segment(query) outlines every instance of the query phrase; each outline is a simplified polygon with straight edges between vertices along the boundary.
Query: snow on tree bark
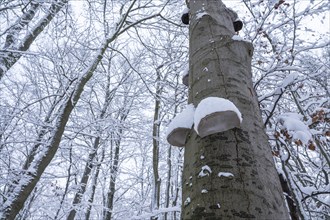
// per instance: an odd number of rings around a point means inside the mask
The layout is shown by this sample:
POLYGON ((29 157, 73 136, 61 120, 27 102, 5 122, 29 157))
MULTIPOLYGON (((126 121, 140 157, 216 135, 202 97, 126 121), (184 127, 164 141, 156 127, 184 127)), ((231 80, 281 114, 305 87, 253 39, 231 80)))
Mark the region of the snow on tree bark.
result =
POLYGON ((288 219, 287 209, 284 204, 283 195, 264 129, 255 92, 252 85, 251 72, 251 59, 253 51, 252 44, 242 41, 233 40, 234 30, 232 23, 237 16, 220 1, 190 1, 191 20, 190 25, 190 47, 189 102, 197 106, 204 98, 212 96, 228 99, 236 105, 242 114, 243 118, 241 127, 200 138, 193 129, 186 144, 183 179, 183 193, 182 200, 187 201, 188 197, 190 201, 182 204, 182 219, 218 219, 227 218, 284 219, 288 219), (207 166, 213 171, 204 176, 200 176, 201 169, 207 166), (219 172, 233 174, 230 178, 218 177, 219 172), (208 68, 207 72, 202 70, 208 68))

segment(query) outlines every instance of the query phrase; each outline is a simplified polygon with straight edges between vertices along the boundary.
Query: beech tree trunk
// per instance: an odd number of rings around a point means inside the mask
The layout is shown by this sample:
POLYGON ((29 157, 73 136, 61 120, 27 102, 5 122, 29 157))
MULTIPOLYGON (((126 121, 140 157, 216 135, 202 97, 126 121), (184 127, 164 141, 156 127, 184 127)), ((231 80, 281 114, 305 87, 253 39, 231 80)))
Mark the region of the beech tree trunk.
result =
POLYGON ((242 113, 243 120, 240 128, 236 128, 200 138, 192 128, 186 143, 184 159, 182 209, 182 219, 237 219, 241 218, 258 219, 289 219, 288 212, 283 199, 283 194, 264 129, 255 91, 253 90, 251 70, 251 61, 253 50, 252 44, 244 41, 233 40, 234 30, 232 21, 236 19, 236 13, 226 8, 220 0, 200 0, 198 1, 190 1, 190 58, 189 85, 189 103, 193 103, 195 108, 202 99, 209 97, 220 97, 232 101, 242 113), (210 169, 201 169, 207 165, 210 169))

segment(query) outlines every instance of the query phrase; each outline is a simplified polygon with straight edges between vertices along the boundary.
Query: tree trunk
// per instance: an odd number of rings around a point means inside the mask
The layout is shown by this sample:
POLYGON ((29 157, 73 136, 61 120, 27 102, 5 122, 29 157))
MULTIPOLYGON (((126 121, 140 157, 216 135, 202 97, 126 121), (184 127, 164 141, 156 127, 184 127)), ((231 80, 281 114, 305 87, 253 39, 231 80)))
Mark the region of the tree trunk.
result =
MULTIPOLYGON (((165 197, 165 208, 167 208, 169 207, 170 199, 170 189, 171 185, 172 167, 172 159, 171 146, 168 146, 168 153, 167 164, 168 168, 167 175, 165 197)), ((167 218, 168 212, 164 213, 164 220, 167 220, 167 218)))
POLYGON ((97 164, 95 174, 93 178, 92 187, 92 191, 89 199, 88 200, 88 204, 85 215, 85 219, 88 220, 90 219, 92 205, 94 200, 94 198, 96 191, 97 182, 99 175, 100 170, 102 162, 103 162, 105 154, 104 155, 104 150, 103 150, 101 159, 99 163, 97 164))
MULTIPOLYGON (((160 184, 161 184, 158 170, 159 158, 159 120, 160 100, 161 88, 160 83, 161 77, 160 79, 160 74, 159 69, 157 69, 156 90, 155 105, 154 110, 153 131, 153 167, 152 165, 153 171, 153 180, 154 178, 153 187, 153 196, 151 200, 151 212, 156 209, 156 210, 159 209, 160 191, 160 184)), ((157 217, 152 216, 151 219, 157 219, 157 217)))
MULTIPOLYGON (((165 195, 165 208, 169 208, 170 202, 170 197, 172 196, 173 198, 173 191, 171 195, 171 187, 173 187, 171 183, 172 177, 172 158, 173 160, 172 153, 172 147, 170 144, 168 147, 168 151, 167 164, 168 168, 166 184, 165 195)), ((179 80, 180 78, 181 80, 181 75, 177 75, 176 78, 174 102, 175 103, 174 110, 174 116, 177 114, 178 110, 178 102, 179 104, 178 98, 180 91, 178 90, 179 80)), ((164 215, 164 220, 167 220, 168 218, 168 214, 172 215, 170 214, 172 213, 165 212, 164 215)), ((175 212, 173 212, 173 216, 175 216, 175 212)), ((170 219, 172 219, 171 217, 170 215, 170 219)))
POLYGON ((72 205, 72 209, 69 214, 67 218, 67 220, 72 220, 75 218, 76 212, 76 206, 80 204, 83 196, 85 194, 87 187, 87 183, 88 183, 91 172, 94 166, 93 163, 94 163, 94 159, 97 153, 97 150, 99 146, 100 142, 100 137, 97 137, 94 141, 92 152, 89 153, 87 162, 85 167, 84 172, 80 181, 80 187, 77 193, 75 194, 72 205))
POLYGON ((210 135, 203 138, 199 137, 192 129, 186 144, 184 159, 182 219, 232 219, 243 218, 266 219, 289 219, 283 199, 283 194, 264 129, 255 91, 253 89, 251 71, 251 59, 253 48, 251 44, 244 41, 233 40, 234 30, 232 22, 236 19, 235 13, 225 7, 221 1, 204 1, 190 1, 190 47, 189 102, 197 106, 202 99, 209 97, 220 97, 231 100, 242 113, 243 119, 241 127, 210 135))
POLYGON ((0 57, 0 80, 4 75, 7 71, 9 69, 17 62, 22 55, 21 51, 27 51, 38 36, 44 29, 52 20, 59 11, 67 4, 68 0, 61 0, 57 1, 50 6, 46 14, 25 37, 20 43, 20 47, 12 47, 13 43, 17 43, 15 39, 15 35, 19 35, 21 29, 31 21, 35 14, 37 9, 40 5, 36 3, 32 3, 30 9, 25 13, 24 13, 22 17, 16 21, 16 25, 10 28, 6 38, 4 49, 9 49, 14 50, 19 52, 7 52, 6 56, 0 57))
POLYGON ((29 171, 24 174, 12 193, 7 196, 11 199, 6 202, 3 206, 3 212, 1 217, 8 220, 15 219, 16 216, 22 208, 26 200, 38 182, 40 178, 44 171, 51 161, 55 155, 59 146, 66 125, 68 121, 70 115, 75 105, 78 101, 86 83, 87 83, 92 76, 98 64, 101 60, 102 56, 105 52, 108 46, 108 42, 106 42, 100 50, 98 56, 94 59, 92 64, 86 71, 80 79, 76 86, 74 91, 68 96, 61 109, 54 129, 53 134, 50 140, 47 144, 44 149, 43 156, 40 157, 40 159, 30 166, 29 171))
POLYGON ((65 188, 63 193, 62 196, 59 207, 58 208, 55 216, 54 219, 55 220, 59 219, 60 212, 62 208, 65 204, 65 199, 68 193, 68 191, 70 183, 70 179, 72 175, 71 172, 72 164, 73 166, 72 159, 72 148, 70 148, 69 153, 69 166, 67 172, 67 178, 65 188))
POLYGON ((115 140, 115 150, 114 154, 113 163, 111 167, 110 174, 110 180, 109 187, 107 195, 107 204, 106 208, 107 208, 104 213, 104 219, 107 220, 111 220, 112 216, 113 207, 114 201, 115 190, 116 184, 116 180, 118 171, 119 157, 120 146, 121 140, 122 129, 120 129, 119 136, 118 140, 115 140))
MULTIPOLYGON (((119 158, 120 148, 124 130, 123 131, 123 127, 120 127, 116 133, 115 133, 113 142, 115 143, 115 150, 110 171, 110 181, 108 190, 107 195, 107 200, 106 207, 104 210, 104 217, 103 219, 107 220, 111 220, 114 204, 114 199, 116 187, 116 182, 118 173, 119 163, 119 158)), ((133 102, 134 101, 130 100, 129 96, 124 96, 125 98, 123 106, 121 110, 119 110, 119 115, 118 117, 120 124, 124 123, 127 118, 133 102)), ((119 125, 122 126, 124 125, 119 125)))

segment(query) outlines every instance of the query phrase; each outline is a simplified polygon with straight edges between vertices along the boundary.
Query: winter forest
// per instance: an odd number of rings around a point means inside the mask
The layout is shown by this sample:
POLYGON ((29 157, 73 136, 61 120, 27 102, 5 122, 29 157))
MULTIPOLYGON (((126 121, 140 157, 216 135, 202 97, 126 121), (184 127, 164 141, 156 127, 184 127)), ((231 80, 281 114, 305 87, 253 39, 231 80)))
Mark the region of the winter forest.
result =
MULTIPOLYGON (((188 89, 181 81, 189 65, 189 27, 181 22, 181 15, 187 6, 184 0, 0 0, 0 219, 95 219, 127 220, 132 219, 158 219, 179 220, 182 202, 182 174, 185 148, 172 146, 166 141, 167 130, 172 119, 187 107, 188 89)), ((226 6, 236 11, 244 26, 238 34, 239 38, 252 43, 254 48, 252 62, 253 86, 256 92, 272 155, 281 181, 287 206, 294 205, 300 219, 330 219, 330 4, 328 0, 223 0, 226 6)))

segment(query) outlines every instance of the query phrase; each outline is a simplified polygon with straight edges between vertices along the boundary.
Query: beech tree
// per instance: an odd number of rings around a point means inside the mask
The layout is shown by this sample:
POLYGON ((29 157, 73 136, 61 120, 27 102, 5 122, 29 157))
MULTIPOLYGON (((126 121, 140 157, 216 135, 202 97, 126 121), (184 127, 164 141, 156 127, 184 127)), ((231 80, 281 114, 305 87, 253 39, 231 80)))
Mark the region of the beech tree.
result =
POLYGON ((242 114, 243 120, 240 126, 223 132, 216 132, 201 138, 194 129, 191 130, 185 144, 185 154, 183 178, 182 213, 182 219, 197 219, 244 218, 269 219, 288 219, 288 212, 284 203, 283 194, 272 156, 267 136, 264 129, 256 94, 253 87, 251 71, 251 60, 253 53, 252 44, 244 41, 235 36, 233 23, 237 18, 236 13, 229 9, 220 1, 190 1, 189 5, 190 11, 189 38, 190 58, 189 73, 189 103, 193 103, 195 107, 204 99, 210 97, 219 97, 227 99, 233 102, 242 114))

